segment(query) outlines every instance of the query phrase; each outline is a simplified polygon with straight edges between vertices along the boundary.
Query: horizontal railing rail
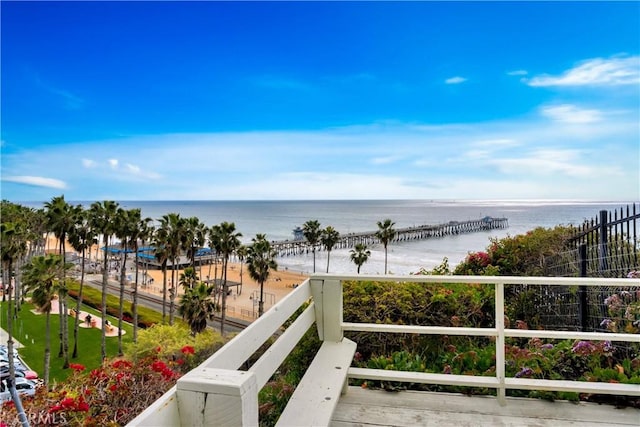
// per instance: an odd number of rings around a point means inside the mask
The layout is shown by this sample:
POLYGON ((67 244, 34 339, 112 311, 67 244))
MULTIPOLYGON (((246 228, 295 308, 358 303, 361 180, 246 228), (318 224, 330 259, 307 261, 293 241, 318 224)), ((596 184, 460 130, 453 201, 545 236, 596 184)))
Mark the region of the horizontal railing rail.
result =
POLYGON ((575 331, 510 329, 505 327, 504 287, 519 285, 576 286, 609 286, 620 289, 636 287, 640 290, 640 279, 634 279, 474 276, 433 276, 423 275, 399 276, 314 274, 199 366, 181 378, 176 385, 128 425, 134 426, 203 425, 234 424, 253 425, 258 423, 258 393, 309 329, 315 324, 321 341, 339 341, 345 331, 439 335, 482 336, 495 338, 496 367, 494 376, 479 376, 380 370, 352 367, 348 369, 348 377, 354 379, 392 381, 455 386, 483 387, 496 389, 498 400, 504 405, 507 389, 564 391, 640 396, 640 385, 560 380, 549 380, 505 377, 505 338, 539 338, 607 341, 640 343, 640 334, 580 332, 575 331), (428 284, 475 284, 493 286, 495 291, 495 326, 480 328, 359 323, 343 322, 342 287, 345 281, 419 282, 428 284), (241 371, 248 359, 278 332, 277 338, 253 365, 241 371), (306 303, 310 303, 296 320, 283 331, 284 323, 306 303))
MULTIPOLYGON (((349 378, 367 380, 380 380, 441 385, 496 388, 500 404, 505 403, 506 389, 521 389, 628 395, 633 396, 640 396, 640 385, 631 384, 599 383, 579 381, 530 379, 526 378, 505 378, 505 338, 530 338, 569 339, 589 341, 608 341, 640 343, 640 334, 584 332, 549 330, 529 330, 505 328, 504 292, 505 286, 516 285, 579 286, 610 286, 616 288, 630 288, 640 286, 640 281, 627 279, 567 278, 491 276, 413 276, 409 279, 405 278, 384 277, 384 280, 393 280, 405 282, 438 283, 471 283, 495 286, 495 328, 481 328, 397 325, 342 322, 342 331, 439 335, 485 336, 495 337, 496 371, 495 377, 463 375, 439 374, 357 368, 350 368, 349 378)), ((380 280, 380 276, 358 276, 352 280, 380 280)), ((322 275, 325 280, 343 281, 343 276, 322 275)))

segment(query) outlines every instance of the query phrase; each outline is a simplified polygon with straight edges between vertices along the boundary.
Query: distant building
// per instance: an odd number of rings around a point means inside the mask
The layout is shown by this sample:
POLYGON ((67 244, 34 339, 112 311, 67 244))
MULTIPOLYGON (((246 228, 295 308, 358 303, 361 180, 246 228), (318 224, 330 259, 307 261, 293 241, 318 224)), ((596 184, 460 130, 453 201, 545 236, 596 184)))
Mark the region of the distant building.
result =
POLYGON ((299 226, 294 229, 293 230, 294 239, 295 241, 299 241, 304 240, 304 236, 303 229, 299 226))

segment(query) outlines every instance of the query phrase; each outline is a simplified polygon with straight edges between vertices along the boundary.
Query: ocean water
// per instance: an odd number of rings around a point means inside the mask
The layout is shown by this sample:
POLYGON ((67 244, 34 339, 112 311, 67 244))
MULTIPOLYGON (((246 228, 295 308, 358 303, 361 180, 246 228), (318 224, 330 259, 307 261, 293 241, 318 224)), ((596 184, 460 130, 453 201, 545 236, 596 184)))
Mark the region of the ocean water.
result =
MULTIPOLYGON (((323 228, 330 225, 342 234, 377 230, 377 222, 388 218, 395 222, 395 228, 477 219, 487 216, 508 218, 509 228, 409 242, 391 243, 388 248, 388 269, 390 273, 407 274, 418 271, 422 268, 430 269, 439 264, 446 257, 452 267, 464 260, 468 252, 484 250, 490 243, 490 239, 522 234, 537 227, 553 227, 557 225, 579 225, 586 219, 597 217, 599 211, 619 209, 635 201, 582 202, 576 201, 514 201, 394 200, 358 201, 120 201, 120 206, 127 209, 140 208, 143 216, 156 220, 167 213, 178 213, 183 217, 196 216, 208 226, 226 221, 235 223, 244 243, 248 243, 259 233, 266 234, 268 240, 280 240, 293 239, 292 230, 310 220, 318 220, 323 228)), ((356 268, 349 258, 349 249, 334 249, 330 254, 329 271, 333 273, 356 273, 356 268)), ((313 258, 311 254, 304 255, 277 257, 279 269, 289 269, 309 273, 313 271, 313 258)), ((380 245, 370 246, 371 256, 361 269, 361 273, 380 274, 384 273, 384 248, 380 245)), ((327 271, 327 251, 316 252, 316 271, 327 271)), ((42 207, 42 203, 22 203, 32 207, 42 207)), ((88 207, 92 202, 70 202, 88 207)))
MULTIPOLYGON (((292 230, 309 220, 318 220, 323 228, 330 225, 342 234, 377 230, 377 222, 390 218, 398 228, 428 224, 432 225, 455 221, 477 219, 487 216, 508 218, 509 228, 503 229, 423 240, 390 244, 388 248, 388 271, 397 274, 408 274, 424 268, 430 269, 439 264, 446 257, 452 267, 464 260, 468 252, 483 250, 490 244, 490 239, 522 234, 537 227, 552 227, 558 225, 579 225, 586 219, 596 217, 599 211, 618 209, 633 202, 468 201, 401 200, 373 201, 159 201, 119 202, 123 208, 140 208, 144 217, 157 218, 174 211, 184 217, 196 216, 209 227, 222 221, 235 222, 237 230, 243 234, 241 241, 248 244, 257 233, 266 234, 268 240, 284 240, 293 238, 292 230)), ((356 268, 349 257, 349 249, 334 249, 330 254, 329 271, 333 273, 355 273, 356 268)), ((311 254, 303 255, 278 257, 277 261, 280 269, 288 269, 309 273, 313 271, 313 258, 311 254)), ((384 273, 384 248, 380 245, 370 246, 371 256, 361 269, 361 273, 380 274, 384 273)), ((327 251, 316 252, 316 271, 327 271, 327 251)))

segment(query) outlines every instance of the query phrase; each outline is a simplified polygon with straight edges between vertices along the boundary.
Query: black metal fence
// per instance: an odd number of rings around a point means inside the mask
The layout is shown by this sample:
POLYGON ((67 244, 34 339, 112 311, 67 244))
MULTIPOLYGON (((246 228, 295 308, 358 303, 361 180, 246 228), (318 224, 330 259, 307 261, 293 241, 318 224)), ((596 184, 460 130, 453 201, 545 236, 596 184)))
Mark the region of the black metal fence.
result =
MULTIPOLYGON (((567 251, 544 259, 545 270, 549 276, 565 277, 629 277, 640 273, 640 204, 635 203, 612 211, 602 211, 595 217, 574 228, 572 237, 569 242, 567 251)), ((551 289, 543 286, 538 289, 521 290, 529 296, 538 299, 535 303, 534 326, 562 328, 572 330, 592 331, 631 332, 640 327, 640 288, 636 288, 623 290, 609 287, 555 287, 551 289)))

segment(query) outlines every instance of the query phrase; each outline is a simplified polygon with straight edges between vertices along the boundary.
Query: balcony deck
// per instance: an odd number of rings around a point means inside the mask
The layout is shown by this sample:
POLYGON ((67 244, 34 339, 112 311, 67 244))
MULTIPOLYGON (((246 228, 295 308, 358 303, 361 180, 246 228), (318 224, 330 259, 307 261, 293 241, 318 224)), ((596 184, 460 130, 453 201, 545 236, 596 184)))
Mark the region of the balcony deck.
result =
POLYGON ((458 394, 409 391, 389 392, 381 390, 369 390, 351 386, 340 399, 330 425, 334 427, 359 426, 382 426, 401 427, 428 426, 475 427, 481 426, 538 427, 603 427, 636 426, 640 425, 640 410, 631 408, 617 409, 613 406, 593 403, 560 401, 552 402, 540 400, 508 397, 505 406, 500 405, 494 396, 469 396, 458 394))
POLYGON ((342 282, 346 280, 381 280, 379 276, 342 276, 316 274, 303 283, 203 363, 178 380, 177 384, 132 421, 128 426, 188 426, 233 425, 254 426, 259 424, 258 393, 309 329, 315 326, 322 345, 278 420, 278 426, 416 426, 537 426, 542 427, 587 426, 640 426, 640 410, 588 403, 554 402, 506 397, 508 390, 536 390, 640 397, 640 384, 631 384, 508 377, 506 373, 505 338, 562 339, 640 343, 640 334, 511 329, 505 325, 504 287, 520 284, 552 286, 609 286, 617 288, 640 289, 640 279, 459 276, 384 276, 385 281, 431 283, 464 283, 494 287, 495 301, 494 326, 481 328, 358 323, 344 322, 342 282), (357 344, 344 336, 345 331, 357 332, 398 333, 494 337, 496 367, 494 376, 478 376, 361 368, 350 366, 357 344), (496 390, 496 396, 474 396, 406 391, 393 393, 344 386, 347 379, 402 382, 462 387, 480 387, 496 390), (279 336, 248 370, 239 370, 277 331, 279 336), (304 309, 284 331, 281 327, 300 307, 304 309))

